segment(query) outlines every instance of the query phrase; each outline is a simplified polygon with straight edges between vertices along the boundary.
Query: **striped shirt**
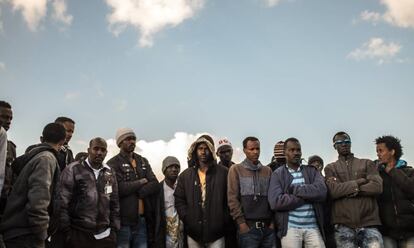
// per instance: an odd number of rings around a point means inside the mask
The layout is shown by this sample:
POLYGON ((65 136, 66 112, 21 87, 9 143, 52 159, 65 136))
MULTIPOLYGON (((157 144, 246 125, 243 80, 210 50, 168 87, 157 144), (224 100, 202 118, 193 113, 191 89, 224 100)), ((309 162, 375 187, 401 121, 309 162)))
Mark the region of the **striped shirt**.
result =
MULTIPOLYGON (((317 224, 314 210, 312 204, 305 204, 295 209, 290 211, 289 210, 288 224, 288 228, 317 228, 317 224)), ((296 171, 290 168, 286 165, 293 178, 291 185, 301 185, 305 184, 304 178, 302 172, 303 164, 296 171)))

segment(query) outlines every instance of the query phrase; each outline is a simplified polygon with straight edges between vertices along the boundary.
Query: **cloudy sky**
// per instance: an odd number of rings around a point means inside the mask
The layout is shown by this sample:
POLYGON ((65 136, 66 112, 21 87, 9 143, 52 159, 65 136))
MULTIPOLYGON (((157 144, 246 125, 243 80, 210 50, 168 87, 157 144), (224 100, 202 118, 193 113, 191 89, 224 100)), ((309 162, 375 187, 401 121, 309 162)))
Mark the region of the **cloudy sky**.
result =
MULTIPOLYGON (((249 135, 258 136, 262 145, 262 163, 269 163, 274 143, 292 136, 302 141, 303 157, 319 153, 327 163, 337 158, 330 139, 336 131, 344 130, 350 133, 353 141, 353 150, 357 156, 375 158, 374 138, 384 134, 392 134, 401 138, 406 152, 405 159, 414 163, 414 117, 412 109, 414 105, 414 0, 307 1, 303 0, 82 0, 0 0, 0 97, 13 105, 14 119, 8 136, 17 144, 19 154, 30 144, 37 142, 43 126, 61 115, 72 117, 78 124, 71 145, 75 153, 86 149, 87 143, 92 137, 101 136, 109 141, 111 156, 118 151, 112 140, 118 127, 131 127, 135 129, 139 139, 137 151, 147 156, 158 175, 162 157, 175 154, 184 162, 189 144, 201 133, 211 133, 216 139, 227 136, 235 147, 240 148, 243 138, 249 135)), ((239 149, 235 160, 240 161, 243 156, 239 149)))

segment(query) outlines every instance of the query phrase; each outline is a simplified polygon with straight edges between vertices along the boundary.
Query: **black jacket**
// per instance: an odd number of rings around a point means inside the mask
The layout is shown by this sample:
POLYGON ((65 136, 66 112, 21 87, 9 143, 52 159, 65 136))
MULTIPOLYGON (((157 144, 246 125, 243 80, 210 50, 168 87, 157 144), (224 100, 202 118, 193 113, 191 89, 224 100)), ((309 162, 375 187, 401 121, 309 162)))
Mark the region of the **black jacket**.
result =
POLYGON ((227 180, 228 168, 216 164, 209 168, 206 174, 206 193, 205 208, 203 212, 201 195, 200 182, 198 175, 198 166, 188 168, 180 174, 175 192, 175 206, 180 218, 184 224, 186 233, 193 239, 201 243, 207 243, 217 240, 225 235, 225 228, 231 220, 227 204, 227 180))
POLYGON ((114 230, 120 229, 119 216, 118 188, 116 178, 111 167, 105 166, 100 170, 97 180, 95 174, 86 161, 81 161, 70 164, 66 167, 62 173, 61 178, 60 201, 61 206, 60 217, 60 224, 63 232, 67 231, 71 228, 79 229, 85 231, 93 233, 99 233, 110 227, 114 230))
POLYGON ((134 170, 128 158, 120 153, 106 163, 114 169, 118 183, 119 193, 120 209, 121 225, 137 225, 139 220, 138 203, 138 199, 144 199, 145 216, 147 224, 153 224, 154 204, 155 195, 158 190, 158 181, 152 170, 150 165, 147 159, 135 153, 132 155, 137 164, 136 170, 134 170), (138 180, 143 178, 145 178, 149 181, 143 185, 138 180))
POLYGON ((385 172, 382 166, 380 166, 380 174, 383 180, 383 193, 379 196, 378 201, 380 218, 383 225, 380 229, 384 236, 389 236, 395 239, 404 239, 414 237, 414 169, 410 167, 396 168, 392 169, 389 173, 385 172))

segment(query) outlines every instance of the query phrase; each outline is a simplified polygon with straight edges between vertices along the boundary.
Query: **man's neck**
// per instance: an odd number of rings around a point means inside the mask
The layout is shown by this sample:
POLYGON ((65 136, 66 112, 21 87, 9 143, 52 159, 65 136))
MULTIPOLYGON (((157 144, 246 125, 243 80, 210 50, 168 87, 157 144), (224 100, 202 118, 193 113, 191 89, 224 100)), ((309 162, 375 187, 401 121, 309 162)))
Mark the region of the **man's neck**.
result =
POLYGON ((300 166, 300 164, 298 164, 288 163, 288 167, 296 171, 300 166))
POLYGON ((231 161, 223 161, 225 160, 221 161, 223 163, 221 164, 227 167, 228 167, 233 164, 232 163, 231 161))
POLYGON ((174 189, 174 187, 176 180, 172 180, 167 178, 164 179, 166 180, 164 180, 167 185, 171 188, 174 189))
POLYGON ((104 166, 100 163, 98 164, 96 163, 92 163, 89 159, 88 157, 88 162, 91 167, 96 170, 100 169, 104 166))
POLYGON ((43 143, 46 144, 52 147, 55 151, 59 151, 60 147, 60 146, 61 145, 52 143, 46 142, 43 143))
POLYGON ((127 157, 131 159, 132 157, 133 159, 133 156, 134 152, 126 152, 122 150, 120 152, 122 155, 127 157))
POLYGON ((207 171, 209 167, 209 163, 201 162, 199 162, 199 169, 204 172, 206 172, 207 171))

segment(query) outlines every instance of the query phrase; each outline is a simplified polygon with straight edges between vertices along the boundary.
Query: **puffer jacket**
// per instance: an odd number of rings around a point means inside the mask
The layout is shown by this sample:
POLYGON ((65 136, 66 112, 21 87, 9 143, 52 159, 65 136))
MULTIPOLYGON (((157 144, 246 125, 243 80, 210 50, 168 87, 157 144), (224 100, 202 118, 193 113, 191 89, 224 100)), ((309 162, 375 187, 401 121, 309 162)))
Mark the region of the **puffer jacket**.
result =
POLYGON ((115 231, 120 228, 119 213, 118 187, 115 175, 112 169, 106 165, 100 170, 97 180, 95 174, 85 160, 79 162, 75 162, 67 166, 62 173, 61 178, 61 188, 60 193, 61 209, 60 214, 61 228, 64 233, 71 228, 93 233, 99 233, 110 227, 115 231))
POLYGON ((371 226, 377 226, 381 225, 376 197, 382 193, 382 180, 375 165, 371 160, 355 158, 352 154, 347 160, 341 156, 336 162, 326 165, 325 172, 326 183, 333 203, 332 208, 332 222, 335 224, 342 224, 351 228, 359 228, 371 226), (356 180, 362 178, 366 179, 367 183, 360 186, 359 187, 356 180))
POLYGON ((380 229, 381 233, 385 236, 389 236, 395 239, 405 239, 414 237, 414 169, 405 165, 400 167, 391 169, 389 173, 386 173, 382 164, 379 168, 380 174, 383 180, 383 193, 378 198, 379 211, 381 220, 383 225, 380 229))

